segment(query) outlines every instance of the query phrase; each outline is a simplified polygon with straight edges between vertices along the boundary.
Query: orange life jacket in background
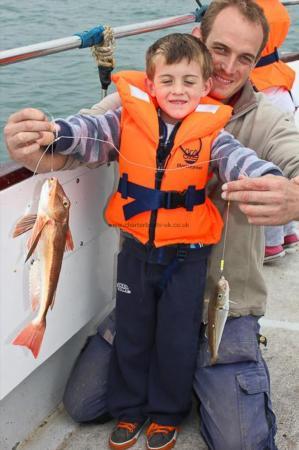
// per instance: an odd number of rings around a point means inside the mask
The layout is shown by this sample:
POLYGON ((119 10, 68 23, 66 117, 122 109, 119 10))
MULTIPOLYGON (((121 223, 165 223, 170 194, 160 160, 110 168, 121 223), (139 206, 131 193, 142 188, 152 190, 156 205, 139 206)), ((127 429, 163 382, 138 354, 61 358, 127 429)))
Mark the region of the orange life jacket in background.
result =
POLYGON ((121 118, 121 139, 119 161, 120 180, 118 190, 111 198, 105 213, 108 223, 129 233, 144 244, 151 241, 156 247, 181 243, 196 243, 211 244, 220 241, 222 226, 221 216, 211 200, 205 197, 205 187, 208 179, 211 144, 219 132, 227 123, 231 115, 231 107, 223 105, 209 98, 205 98, 198 108, 181 122, 175 135, 173 145, 165 163, 166 171, 157 170, 157 150, 159 146, 159 118, 154 100, 145 90, 145 74, 140 72, 121 72, 112 76, 120 94, 123 108, 121 118))
POLYGON ((295 72, 286 64, 279 60, 277 49, 279 49, 283 43, 288 33, 290 25, 290 18, 287 9, 277 0, 256 0, 256 3, 263 8, 266 17, 270 28, 269 39, 262 53, 260 62, 262 63, 263 59, 266 64, 260 67, 256 67, 251 74, 251 80, 258 90, 263 90, 272 87, 282 87, 287 90, 291 90, 295 77, 295 72))

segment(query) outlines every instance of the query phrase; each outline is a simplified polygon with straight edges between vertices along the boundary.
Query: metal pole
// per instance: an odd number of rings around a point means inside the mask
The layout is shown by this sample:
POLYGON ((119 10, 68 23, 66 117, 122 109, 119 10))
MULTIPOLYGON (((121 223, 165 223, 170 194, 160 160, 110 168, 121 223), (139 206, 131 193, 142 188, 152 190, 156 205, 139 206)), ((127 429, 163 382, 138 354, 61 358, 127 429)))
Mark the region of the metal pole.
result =
POLYGON ((299 52, 289 52, 287 53, 282 53, 282 55, 280 55, 280 58, 282 61, 287 63, 288 62, 298 61, 299 59, 299 52))
POLYGON ((299 0, 291 0, 287 1, 282 1, 281 3, 286 6, 299 5, 299 0))
MULTIPOLYGON (((48 41, 32 45, 17 48, 9 50, 0 51, 0 66, 11 64, 26 60, 57 53, 81 47, 82 42, 79 36, 74 35, 69 37, 48 41)), ((117 39, 128 36, 139 34, 190 23, 197 21, 197 17, 196 13, 188 13, 190 14, 176 16, 129 25, 116 27, 113 30, 117 39)))

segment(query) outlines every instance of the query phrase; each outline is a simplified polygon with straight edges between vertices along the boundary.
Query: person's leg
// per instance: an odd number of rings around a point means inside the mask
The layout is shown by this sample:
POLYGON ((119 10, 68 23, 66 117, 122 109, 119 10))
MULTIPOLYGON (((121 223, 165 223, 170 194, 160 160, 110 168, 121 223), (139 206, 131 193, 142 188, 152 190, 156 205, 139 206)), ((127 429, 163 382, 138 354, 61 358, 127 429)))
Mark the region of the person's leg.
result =
POLYGON ((292 221, 283 226, 283 232, 284 236, 290 235, 292 234, 296 234, 297 230, 297 223, 294 221, 292 221))
POLYGON ((108 388, 108 407, 112 416, 123 422, 140 423, 147 419, 144 409, 147 402, 148 371, 151 351, 154 339, 156 316, 155 296, 151 281, 150 265, 141 259, 137 258, 134 250, 128 249, 125 243, 118 257, 116 307, 116 326, 117 332, 114 340, 114 344, 110 362, 108 388))
POLYGON ((264 262, 271 261, 281 257, 285 256, 285 252, 283 247, 284 237, 284 226, 265 226, 265 253, 264 262))
POLYGON ((107 386, 108 370, 112 348, 112 342, 115 331, 114 310, 103 322, 99 327, 97 334, 89 337, 85 345, 77 359, 66 386, 63 399, 64 407, 73 420, 80 423, 87 422, 105 423, 106 421, 111 419, 107 406, 107 386))
POLYGON ((282 226, 265 226, 264 231, 265 229, 265 246, 268 247, 278 246, 283 244, 284 232, 284 227, 282 226))
POLYGON ((210 367, 206 338, 202 336, 197 366, 194 379, 194 389, 200 403, 199 410, 201 422, 201 433, 210 450, 277 450, 274 440, 276 429, 275 416, 271 408, 269 373, 265 362, 262 358, 257 339, 259 328, 256 317, 248 316, 227 321, 219 351, 219 359, 216 365, 210 367))
POLYGON ((158 300, 155 342, 153 347, 149 374, 148 403, 147 410, 151 423, 147 431, 147 449, 158 449, 171 448, 176 443, 178 427, 191 409, 193 373, 195 369, 204 290, 206 275, 207 258, 210 248, 204 248, 197 251, 197 260, 191 258, 190 252, 182 262, 175 258, 164 268, 160 266, 159 275, 157 279, 157 286, 160 292, 158 300))
POLYGON ((149 377, 149 388, 148 411, 151 421, 164 425, 178 426, 191 409, 192 381, 196 359, 204 289, 206 273, 206 257, 200 261, 192 262, 185 261, 180 263, 169 280, 158 301, 156 338, 152 353, 149 377))

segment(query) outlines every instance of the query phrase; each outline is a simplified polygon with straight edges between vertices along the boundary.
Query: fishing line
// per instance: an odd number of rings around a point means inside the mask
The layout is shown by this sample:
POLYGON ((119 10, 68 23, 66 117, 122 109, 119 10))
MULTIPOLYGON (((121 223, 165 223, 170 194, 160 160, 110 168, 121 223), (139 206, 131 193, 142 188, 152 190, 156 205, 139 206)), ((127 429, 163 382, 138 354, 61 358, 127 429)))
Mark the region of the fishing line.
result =
MULTIPOLYGON (((54 141, 50 144, 51 152, 51 172, 55 171, 54 170, 54 141)), ((54 124, 55 119, 54 117, 47 108, 43 108, 46 113, 50 116, 52 124, 53 122, 54 124)), ((58 131, 56 129, 53 132, 56 139, 58 136, 58 131)))
MULTIPOLYGON (((43 158, 47 152, 50 146, 54 147, 53 146, 53 143, 52 143, 47 146, 47 147, 43 152, 37 163, 36 167, 33 173, 33 176, 37 175, 37 172, 40 164, 43 158)), ((51 172, 53 171, 53 158, 54 160, 53 149, 52 151, 52 158, 51 165, 52 163, 51 172)))
POLYGON ((222 256, 220 262, 220 275, 222 275, 224 271, 225 256, 226 244, 227 234, 228 230, 229 214, 230 204, 230 200, 228 200, 227 204, 226 213, 225 228, 224 232, 223 245, 222 256))
MULTIPOLYGON (((97 138, 85 136, 78 136, 79 139, 83 139, 87 140, 88 139, 100 142, 111 145, 116 151, 121 158, 133 166, 145 169, 154 171, 154 172, 158 171, 165 172, 172 172, 184 170, 190 167, 199 167, 204 164, 208 164, 212 162, 224 160, 229 158, 229 156, 225 156, 218 158, 211 159, 195 164, 188 166, 179 167, 175 168, 164 168, 158 169, 157 167, 144 165, 130 160, 124 156, 116 146, 110 141, 104 140, 97 138)), ((74 140, 74 136, 60 136, 55 138, 52 143, 48 145, 44 152, 45 153, 49 148, 53 144, 61 139, 70 139, 74 140)), ((236 164, 235 165, 239 170, 241 175, 248 176, 245 169, 241 168, 236 164)), ((71 154, 61 153, 65 156, 72 156, 71 154)), ((89 161, 89 163, 94 163, 98 161, 89 161)))
MULTIPOLYGON (((53 172, 54 170, 54 144, 55 140, 48 145, 42 154, 40 158, 37 163, 36 167, 33 173, 33 176, 37 174, 37 171, 40 164, 44 156, 50 147, 51 151, 51 170, 49 171, 53 172)), ((55 122, 55 118, 47 108, 43 107, 42 109, 44 110, 51 119, 52 124, 53 123, 55 122)), ((57 137, 54 139, 57 139, 58 135, 58 133, 56 129, 53 132, 53 134, 57 137)))
MULTIPOLYGON (((110 141, 104 140, 97 138, 85 136, 79 136, 78 139, 89 139, 111 145, 116 151, 120 157, 130 164, 143 169, 151 170, 156 172, 158 168, 145 165, 132 161, 125 157, 115 145, 110 141)), ((223 245, 222 256, 220 262, 220 275, 222 275, 224 271, 225 259, 226 244, 228 232, 228 228, 230 209, 230 201, 228 201, 226 211, 225 225, 223 241, 223 245)), ((55 129, 56 138, 47 146, 37 164, 34 174, 36 174, 39 165, 42 159, 51 146, 52 160, 52 170, 53 172, 54 143, 58 141, 63 138, 66 139, 70 139, 74 140, 74 137, 70 136, 61 136, 57 137, 57 132, 55 129)), ((190 167, 198 167, 204 164, 208 164, 215 161, 220 161, 224 159, 228 159, 230 156, 225 156, 200 162, 199 164, 195 164, 190 167)), ((184 167, 172 168, 167 169, 167 168, 160 169, 161 171, 166 172, 171 172, 183 170, 188 169, 188 165, 184 167)), ((248 176, 245 169, 239 167, 236 163, 234 167, 237 167, 242 175, 248 176)))

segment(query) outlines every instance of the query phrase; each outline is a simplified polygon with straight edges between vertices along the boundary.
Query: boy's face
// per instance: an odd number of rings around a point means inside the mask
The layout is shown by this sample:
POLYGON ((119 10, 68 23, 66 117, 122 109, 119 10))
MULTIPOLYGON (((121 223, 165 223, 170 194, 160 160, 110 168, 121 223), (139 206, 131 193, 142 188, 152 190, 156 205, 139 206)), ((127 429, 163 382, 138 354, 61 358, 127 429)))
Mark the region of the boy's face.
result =
POLYGON ((170 65, 166 65, 164 56, 158 55, 155 59, 155 74, 153 80, 147 79, 147 87, 151 95, 156 98, 158 104, 161 110, 161 118, 168 123, 175 123, 182 119, 195 110, 200 100, 200 98, 207 95, 211 87, 211 80, 204 81, 201 74, 201 68, 198 62, 192 60, 189 64, 185 59, 178 63, 170 65))

